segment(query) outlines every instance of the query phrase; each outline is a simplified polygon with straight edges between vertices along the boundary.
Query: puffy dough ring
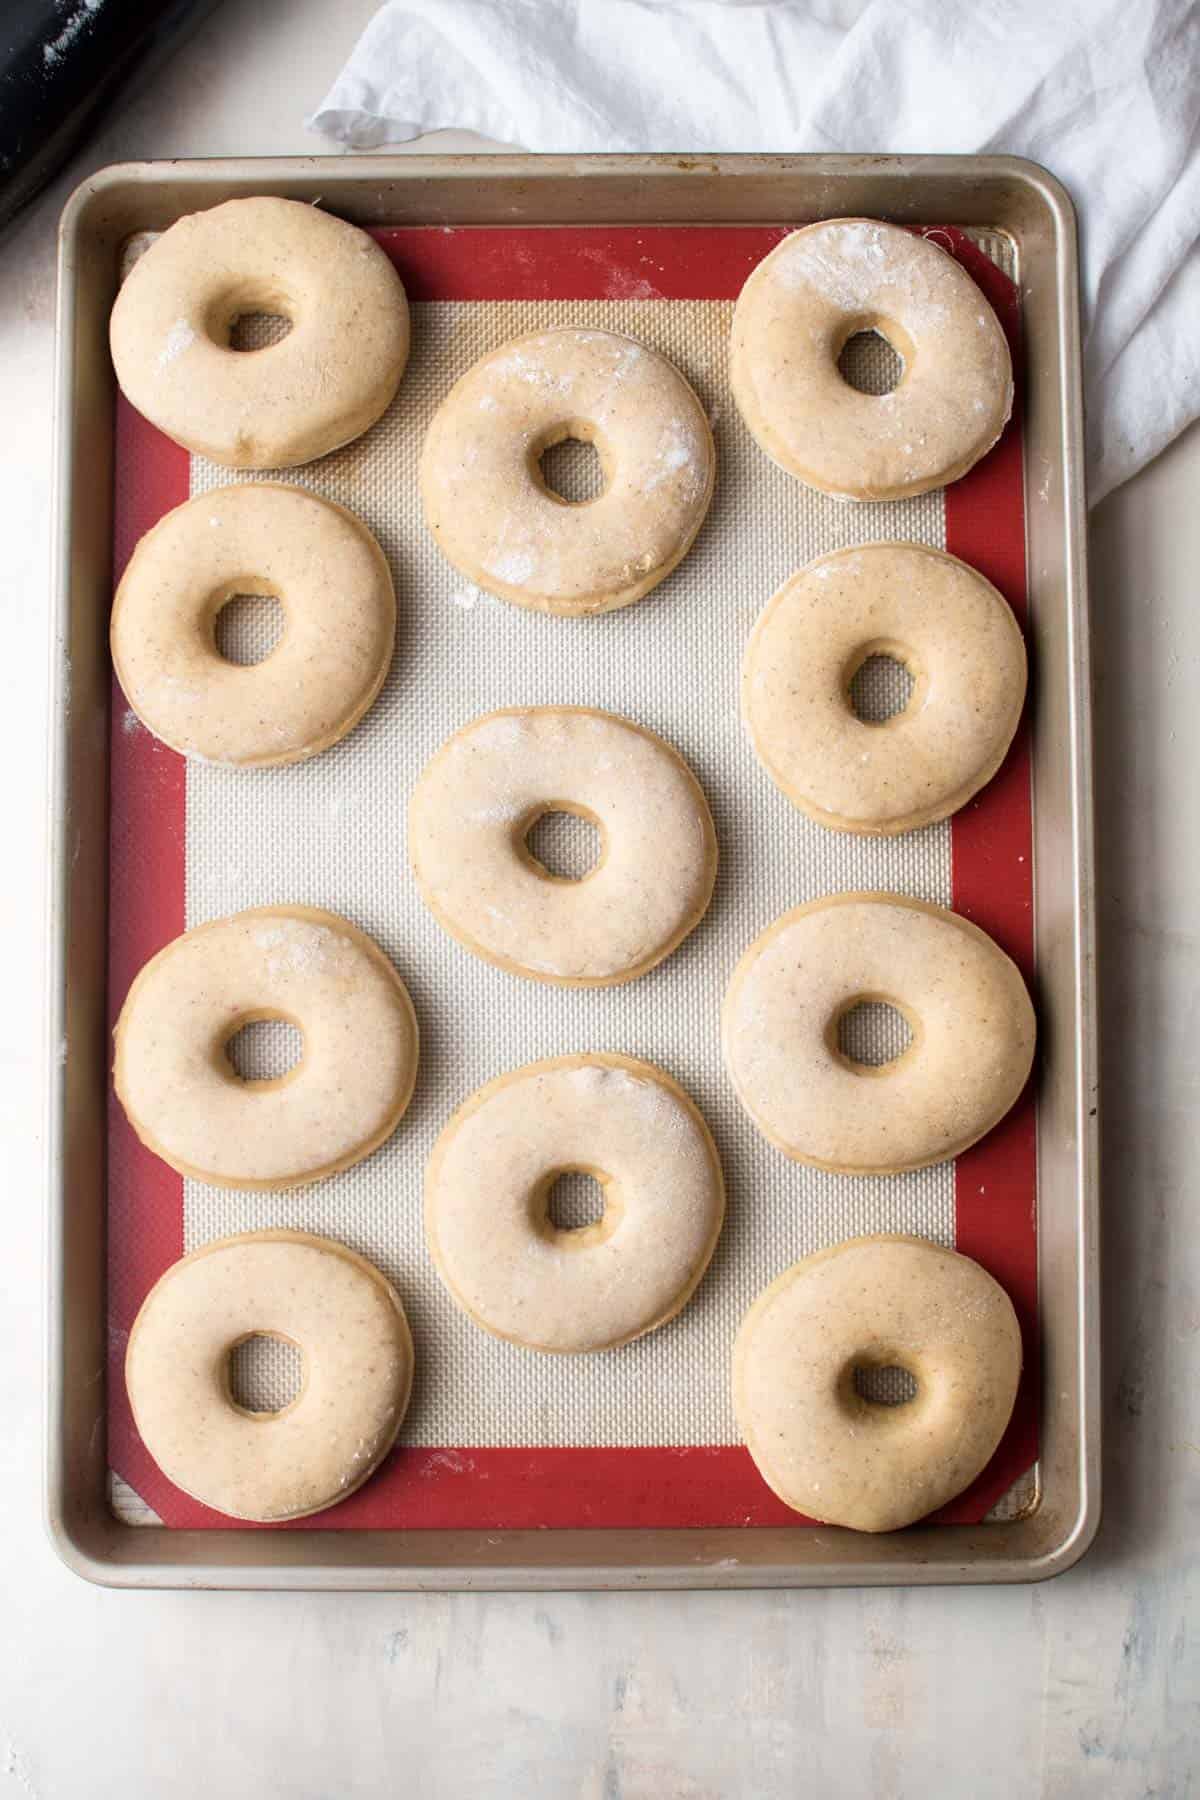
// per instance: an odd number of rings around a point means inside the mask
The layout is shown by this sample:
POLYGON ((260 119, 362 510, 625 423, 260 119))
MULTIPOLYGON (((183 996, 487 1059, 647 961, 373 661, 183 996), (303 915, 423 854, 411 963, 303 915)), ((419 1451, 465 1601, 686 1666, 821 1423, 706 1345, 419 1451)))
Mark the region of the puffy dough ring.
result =
POLYGON ((916 545, 885 543, 838 551, 821 558, 787 581, 766 606, 749 641, 743 665, 742 710, 757 753, 773 780, 792 801, 825 826, 883 836, 913 829, 952 814, 991 779, 1003 761, 1021 713, 1027 681, 1023 637, 1007 602, 982 576, 954 557, 916 545), (849 699, 851 681, 865 660, 881 653, 905 664, 915 683, 903 711, 877 725, 857 718, 849 699))
POLYGON ((359 436, 383 413, 397 390, 409 353, 409 317, 403 288, 387 256, 367 233, 310 205, 268 196, 234 200, 178 220, 139 258, 118 293, 111 317, 110 345, 120 387, 137 410, 177 442, 226 466, 249 468, 290 467, 310 461, 359 436), (230 349, 230 332, 238 316, 256 311, 285 316, 292 323, 290 333, 273 345, 248 353, 230 349))
POLYGON ((477 1323, 498 1336, 544 1352, 584 1352, 614 1347, 663 1324, 683 1308, 710 1261, 724 1216, 724 1189, 717 1152, 701 1115, 683 1090, 654 1066, 619 1055, 561 1057, 528 1065, 486 1084, 452 1116, 435 1146, 427 1174, 425 1220, 431 1254, 452 1295, 477 1323), (601 1221, 575 1229, 559 1230, 546 1215, 554 1180, 571 1171, 596 1176, 606 1192, 601 1221))
POLYGON ((711 899, 717 860, 716 836, 703 791, 678 752, 660 738, 627 720, 585 708, 541 707, 497 712, 469 723, 447 741, 421 773, 410 802, 410 855, 422 896, 441 924, 474 953, 516 974, 551 983, 592 986, 635 979, 669 954, 697 924, 711 899), (576 813, 600 829, 603 845, 600 862, 578 881, 553 877, 530 853, 524 840, 540 817, 552 812, 576 813))
POLYGON ((632 339, 612 332, 564 328, 521 338, 483 357, 456 383, 430 424, 421 459, 421 491, 429 526, 448 560, 487 591, 524 607, 566 615, 592 614, 628 605, 662 581, 684 556, 704 520, 713 488, 715 459, 707 417, 691 387, 666 359, 632 339), (596 500, 572 504, 547 489, 539 460, 547 449, 569 438, 595 444, 607 486, 596 500))
POLYGON ((122 688, 134 711, 155 735, 179 751, 214 761, 260 766, 288 763, 314 755, 347 734, 372 705, 386 676, 394 642, 396 602, 386 559, 369 530, 342 507, 301 490, 272 483, 251 483, 201 495, 171 511, 139 541, 118 588, 111 623, 112 656, 122 688), (244 667, 226 660, 215 646, 216 617, 232 595, 257 593, 278 597, 285 616, 284 637, 260 663, 244 667))
POLYGON ((870 1532, 895 1530, 926 1516, 967 1488, 990 1460, 1011 1417, 1022 1361, 1020 1329, 1008 1295, 980 1265, 957 1253, 905 1235, 852 1239, 799 1261, 766 1289, 747 1312, 734 1345, 733 1404, 747 1447, 764 1479, 786 1504, 814 1519, 870 1532), (916 1380, 917 1394, 905 1405, 874 1404, 855 1391, 857 1370, 902 1367, 916 1380))
POLYGON ((151 1290, 135 1319, 126 1354, 126 1382, 135 1421, 147 1448, 165 1474, 182 1490, 228 1516, 264 1522, 303 1517, 348 1497, 373 1473, 392 1446, 408 1405, 413 1371, 413 1344, 398 1296, 375 1267, 340 1244, 298 1231, 272 1230, 246 1233, 207 1244, 170 1267, 151 1290), (247 1412, 235 1403, 230 1390, 229 1358, 239 1344, 256 1335, 276 1336, 297 1346, 305 1359, 299 1394, 275 1413, 247 1412))
POLYGON ((133 1128, 147 1146, 182 1174, 237 1189, 285 1188, 321 1178, 362 1160, 391 1135, 408 1104, 417 1073, 418 1035, 411 1001, 392 965, 370 938, 337 915, 307 907, 263 907, 193 928, 171 942, 144 966, 130 989, 116 1027, 115 1086, 133 1128), (278 1017, 300 1028, 304 1038, 302 1061, 280 1078, 243 1082, 232 1069, 224 1047, 245 1024, 278 1017))
POLYGON ((779 466, 814 487, 846 500, 884 500, 914 495, 959 479, 996 443, 1011 412, 1013 391, 1011 359, 1006 337, 989 303, 963 268, 934 242, 883 222, 843 218, 816 224, 789 235, 755 268, 739 296, 733 320, 730 373, 738 408, 759 445, 779 466), (904 374, 894 391, 878 396, 858 392, 839 374, 838 359, 849 338, 866 330, 879 332, 904 360, 904 374))
POLYGON ((768 1139, 792 1158, 843 1174, 892 1174, 953 1158, 993 1128, 1017 1100, 1031 1069, 1036 1029, 1032 1005, 1019 969, 984 932, 964 918, 941 908, 891 894, 851 892, 819 900, 786 913, 750 945, 734 971, 723 1006, 724 1057, 742 1104, 768 1139), (913 1039, 899 1057, 879 1067, 853 1062, 837 1046, 841 1017, 863 1002, 885 1002, 904 1015, 913 1039))

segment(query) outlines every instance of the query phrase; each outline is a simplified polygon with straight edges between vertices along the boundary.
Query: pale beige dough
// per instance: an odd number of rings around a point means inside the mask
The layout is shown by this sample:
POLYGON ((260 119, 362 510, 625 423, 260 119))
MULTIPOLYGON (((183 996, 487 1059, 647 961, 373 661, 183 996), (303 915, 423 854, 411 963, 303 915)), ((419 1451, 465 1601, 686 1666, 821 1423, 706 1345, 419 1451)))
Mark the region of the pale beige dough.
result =
POLYGON ((742 1104, 766 1137, 791 1158, 847 1174, 891 1174, 951 1159, 994 1127, 1019 1096, 1032 1066, 1036 1027, 1032 1005, 1021 972, 991 939, 967 920, 941 908, 888 893, 844 893, 800 906, 777 920, 750 945, 735 969, 723 1004, 722 1027, 726 1063, 742 1104), (913 1040, 899 1058, 878 1068, 850 1062, 837 1048, 840 1017, 863 1001, 887 1002, 904 1015, 913 1040))
POLYGON ((1026 661, 1023 637, 1008 603, 982 576, 954 557, 917 545, 882 542, 828 553, 789 579, 768 603, 751 636, 742 667, 741 709, 756 752, 775 783, 796 805, 827 827, 883 836, 913 829, 954 813, 996 773, 1012 740, 1025 698, 1026 661), (915 680, 905 711, 880 724, 860 721, 849 702, 850 683, 860 666, 874 654, 887 654, 904 663, 915 680))
POLYGON ((133 711, 154 734, 177 751, 217 762, 263 767, 297 761, 327 748, 349 732, 371 706, 387 674, 393 647, 397 606, 386 558, 368 529, 344 508, 295 487, 254 482, 205 493, 172 510, 139 541, 116 593, 111 624, 111 648, 118 679, 133 711), (234 594, 267 594, 279 600, 284 614, 283 637, 265 659, 251 666, 224 659, 215 642, 217 616, 234 594))
POLYGON ((279 906, 253 909, 194 928, 172 941, 138 972, 115 1029, 115 1087, 133 1128, 148 1147, 184 1175, 235 1189, 287 1188, 318 1179, 362 1160, 391 1135, 411 1099, 418 1059, 418 1029, 407 991, 391 964, 370 938, 339 916, 312 908, 279 906), (290 1072, 272 1080, 244 1081, 235 1073, 224 1047, 245 1024, 269 1018, 285 1018, 303 1032, 303 1058, 290 1072))
POLYGON ((800 1260, 763 1291, 743 1319, 732 1355, 734 1409, 749 1451, 765 1481, 786 1504, 813 1519, 869 1532, 896 1530, 935 1511, 969 1486, 991 1459, 1012 1413, 1022 1361, 1020 1329, 1008 1295, 981 1266, 965 1256, 910 1236, 875 1236, 847 1241, 800 1260), (914 1399, 897 1406, 871 1403, 855 1391, 855 1370, 905 1368, 918 1384, 914 1399))
POLYGON ((376 1268, 338 1243, 293 1230, 248 1232, 208 1244, 171 1266, 151 1289, 134 1322, 126 1353, 126 1384, 137 1429, 155 1462, 175 1485, 204 1504, 235 1518, 266 1522, 302 1517, 344 1500, 368 1479, 392 1447, 408 1405, 413 1369, 413 1345, 399 1297, 376 1268), (251 1413, 233 1402, 229 1379, 229 1356, 244 1340, 262 1333, 294 1343, 304 1357, 300 1391, 290 1404, 276 1413, 251 1413))
POLYGON ((420 462, 421 492, 428 524, 447 559, 482 588, 517 605, 564 615, 592 614, 630 604, 663 580, 685 554, 705 517, 714 483, 715 456, 706 414, 688 383, 664 357, 629 337, 605 331, 564 328, 522 337, 484 356, 455 384, 430 424, 420 462), (595 445, 606 482, 604 492, 591 502, 571 503, 547 490, 538 465, 543 451, 569 437, 595 445))
POLYGON ((701 919, 711 897, 717 861, 716 835, 703 791, 679 754, 659 737, 622 718, 581 707, 534 707, 486 714, 456 732, 425 767, 413 791, 409 813, 409 853, 422 896, 441 924, 472 952, 514 973, 554 984, 599 985, 633 979, 667 956, 701 919), (602 854, 596 867, 578 882, 549 875, 524 847, 527 833, 543 813, 570 811, 594 823, 602 837, 602 854))
POLYGON ((431 1255, 451 1294, 479 1325, 501 1338, 548 1352, 585 1352, 615 1347, 668 1321, 686 1304, 709 1262, 724 1218, 724 1189, 717 1152, 701 1115, 683 1090, 655 1066, 620 1055, 560 1057, 528 1065, 489 1082, 455 1112, 435 1144, 426 1179, 425 1226, 431 1255), (584 1171, 603 1183, 606 1208, 601 1221, 576 1230, 558 1230, 547 1218, 548 1195, 558 1175, 584 1171))
POLYGON ((139 257, 117 295, 110 323, 110 347, 120 387, 137 410, 176 442, 223 465, 244 468, 290 467, 315 459, 359 436, 383 413, 397 390, 409 351, 409 317, 403 286, 385 253, 364 231, 315 207, 277 197, 240 198, 179 219, 139 257), (288 335, 268 347, 243 353, 229 348, 231 328, 240 314, 281 314, 292 322, 288 335))
POLYGON ((785 470, 815 488, 847 500, 882 500, 914 495, 959 479, 996 443, 1011 412, 1014 386, 1006 337, 989 303, 964 269, 935 243, 894 225, 864 218, 827 220, 790 234, 754 270, 739 295, 732 326, 730 375, 737 406, 760 447, 785 470), (892 393, 876 396, 856 391, 838 372, 838 357, 851 336, 872 329, 885 338, 904 361, 903 377, 892 393))

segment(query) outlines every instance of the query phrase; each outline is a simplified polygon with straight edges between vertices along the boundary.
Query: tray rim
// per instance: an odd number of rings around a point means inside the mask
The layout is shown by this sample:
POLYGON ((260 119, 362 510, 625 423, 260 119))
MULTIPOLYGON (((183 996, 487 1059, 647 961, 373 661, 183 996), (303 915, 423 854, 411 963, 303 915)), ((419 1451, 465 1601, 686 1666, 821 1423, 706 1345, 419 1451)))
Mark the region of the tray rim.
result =
MULTIPOLYGON (((56 344, 50 739, 51 868, 48 889, 47 1273, 45 1523, 55 1550, 70 1569, 103 1586, 400 1590, 811 1586, 1034 1581, 1062 1573, 1086 1552, 1099 1524, 1099 1431, 1097 1035, 1093 927, 1092 799, 1078 281, 1074 207, 1063 185, 1043 167, 1017 157, 800 155, 636 156, 418 155, 229 159, 115 164, 85 179, 68 200, 60 224, 56 344), (878 1539, 832 1528, 756 1531, 802 1554, 739 1558, 729 1553, 748 1544, 737 1528, 520 1532, 188 1531, 121 1525, 107 1508, 103 1375, 87 1377, 95 1409, 87 1443, 81 1441, 76 1330, 105 1325, 103 1222, 94 1209, 81 1223, 66 1187, 73 1094, 103 1122, 105 1054, 98 1055, 94 998, 83 1026, 68 1040, 72 900, 106 882, 106 847, 87 843, 76 800, 93 801, 70 764, 101 760, 107 818, 107 715, 70 707, 72 631, 87 600, 73 560, 85 470, 76 436, 85 386, 97 376, 111 406, 112 368, 86 361, 105 320, 80 316, 81 261, 99 242, 113 246, 132 228, 240 193, 285 192, 351 206, 365 223, 391 223, 401 191, 425 189, 427 223, 464 220, 462 197, 495 194, 501 182, 531 214, 577 205, 576 188, 606 181, 649 222, 681 222, 670 205, 695 206, 694 221, 739 223, 736 190, 804 182, 822 196, 813 217, 857 212, 1008 228, 978 209, 1006 186, 1051 243, 1057 366, 1035 378, 1055 384, 1065 611, 1063 644, 1069 738, 1066 798, 1071 857, 1069 976, 1075 1023, 1071 1103, 1075 1325, 1074 1444, 1054 1480, 1066 1483, 1024 1519, 978 1526, 916 1527, 878 1539), (959 207, 951 214, 929 194, 947 182, 959 207), (882 189, 876 206, 858 199, 876 184, 882 189), (91 1282, 74 1264, 92 1255, 91 1282)), ((110 588, 108 565, 91 575, 94 592, 110 588)), ((797 217, 802 210, 784 200, 774 216, 797 217)), ((582 222, 619 222, 586 210, 582 222)))

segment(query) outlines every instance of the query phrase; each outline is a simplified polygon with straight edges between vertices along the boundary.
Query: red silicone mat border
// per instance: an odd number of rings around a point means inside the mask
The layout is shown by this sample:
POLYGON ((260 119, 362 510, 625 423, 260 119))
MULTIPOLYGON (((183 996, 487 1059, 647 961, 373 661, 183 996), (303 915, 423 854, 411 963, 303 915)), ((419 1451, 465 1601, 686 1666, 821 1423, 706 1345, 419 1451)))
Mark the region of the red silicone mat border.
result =
MULTIPOLYGON (((330 1512, 299 1522, 305 1529, 806 1526, 761 1482, 743 1446, 699 1448, 397 1449, 366 1486, 330 1512)), ((728 300, 790 227, 400 227, 376 232, 415 301, 637 298, 728 300)), ((1031 1089, 999 1128, 955 1164, 956 1246, 988 1267, 1013 1296, 1025 1339, 1025 1370, 1012 1422, 994 1459, 974 1485, 936 1516, 943 1523, 977 1522, 1033 1463, 1037 1454, 1037 1275, 1035 1110, 1031 1089)), ((114 682, 112 730, 109 1010, 112 1024, 138 967, 184 929, 186 763, 141 729, 130 729, 124 699, 114 682)), ((181 1178, 141 1145, 109 1095, 109 1461, 169 1526, 223 1528, 237 1523, 189 1499, 161 1475, 134 1428, 122 1371, 125 1347, 138 1306, 155 1279, 183 1253, 183 1187, 181 1178)), ((999 775, 952 823, 953 904, 994 936, 1031 979, 1033 962, 1031 763, 1026 725, 999 775)), ((947 549, 989 576, 1026 623, 1025 537, 1019 406, 1000 444, 945 496, 947 549)), ((189 457, 120 400, 118 404, 114 561, 117 580, 138 538, 189 493, 189 457)), ((987 294, 1010 338, 1019 370, 1019 304, 1014 284, 973 244, 953 227, 930 227, 924 232, 957 257, 987 294)))

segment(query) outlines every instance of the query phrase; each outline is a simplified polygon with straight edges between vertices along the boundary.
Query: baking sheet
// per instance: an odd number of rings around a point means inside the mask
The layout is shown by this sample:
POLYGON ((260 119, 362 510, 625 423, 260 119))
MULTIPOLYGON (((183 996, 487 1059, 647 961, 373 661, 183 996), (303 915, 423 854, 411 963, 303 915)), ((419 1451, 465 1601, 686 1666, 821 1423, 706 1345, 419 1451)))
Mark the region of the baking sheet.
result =
MULTIPOLYGON (((716 1020, 726 978, 745 944, 789 905, 845 887, 881 887, 960 907, 1028 966, 1032 945, 1028 743, 961 819, 897 840, 869 841, 826 832, 791 808, 760 770, 737 722, 737 674, 744 638, 783 578, 824 549, 886 536, 927 542, 965 556, 1024 607, 1023 525, 1019 430, 955 489, 906 502, 846 507, 791 482, 753 446, 728 396, 724 363, 732 299, 747 271, 780 235, 769 228, 612 230, 381 231, 414 296, 414 356, 396 404, 365 439, 289 477, 353 508, 381 538, 396 579, 402 620, 392 675, 373 713, 343 745, 299 769, 239 773, 182 761, 153 742, 119 702, 113 723, 112 1004, 140 961, 184 926, 255 903, 297 901, 341 910, 385 945, 412 990, 425 1041, 414 1105, 389 1146, 355 1171, 292 1195, 246 1196, 181 1182, 134 1145, 119 1113, 113 1116, 111 1182, 114 1358, 110 1436, 114 1469, 171 1524, 220 1524, 163 1483, 132 1435, 119 1374, 120 1343, 148 1281, 175 1254, 228 1231, 281 1223, 327 1232, 369 1255, 396 1281, 414 1326, 419 1376, 400 1449, 370 1485, 319 1525, 754 1524, 796 1521, 764 1488, 739 1446, 727 1396, 728 1349, 740 1315, 761 1287, 800 1254, 865 1230, 910 1229, 975 1253, 1013 1290, 1032 1344, 1036 1249, 1033 1113, 1028 1099, 994 1136, 956 1164, 902 1178, 850 1179, 801 1168, 771 1150, 740 1111, 721 1067, 716 1020), (449 1110, 487 1078, 532 1058, 584 1049, 620 1050, 659 1062, 688 1087, 714 1129, 730 1190, 729 1220, 707 1279, 678 1321, 621 1352, 579 1359, 546 1359, 487 1338, 454 1308, 427 1263, 419 1225, 424 1157, 449 1110), (688 756, 713 804, 723 862, 712 909, 697 933, 656 972, 622 989, 569 992, 523 983, 468 956, 424 912, 405 868, 406 793, 427 756, 464 720, 496 706, 558 702, 605 706, 662 732, 688 756), (419 519, 414 466, 425 423, 453 378, 488 348, 524 331, 563 322, 625 330, 667 353, 692 381, 714 420, 720 471, 713 513, 681 569, 637 606, 588 622, 538 618, 483 596, 442 560, 419 519)), ((117 462, 118 560, 165 506, 242 478, 181 454, 124 409, 117 462)), ((949 1516, 978 1518, 1033 1460, 1032 1361, 1015 1425, 994 1467, 949 1516)), ((954 232, 936 235, 963 257, 1015 328, 1014 289, 954 232)))

